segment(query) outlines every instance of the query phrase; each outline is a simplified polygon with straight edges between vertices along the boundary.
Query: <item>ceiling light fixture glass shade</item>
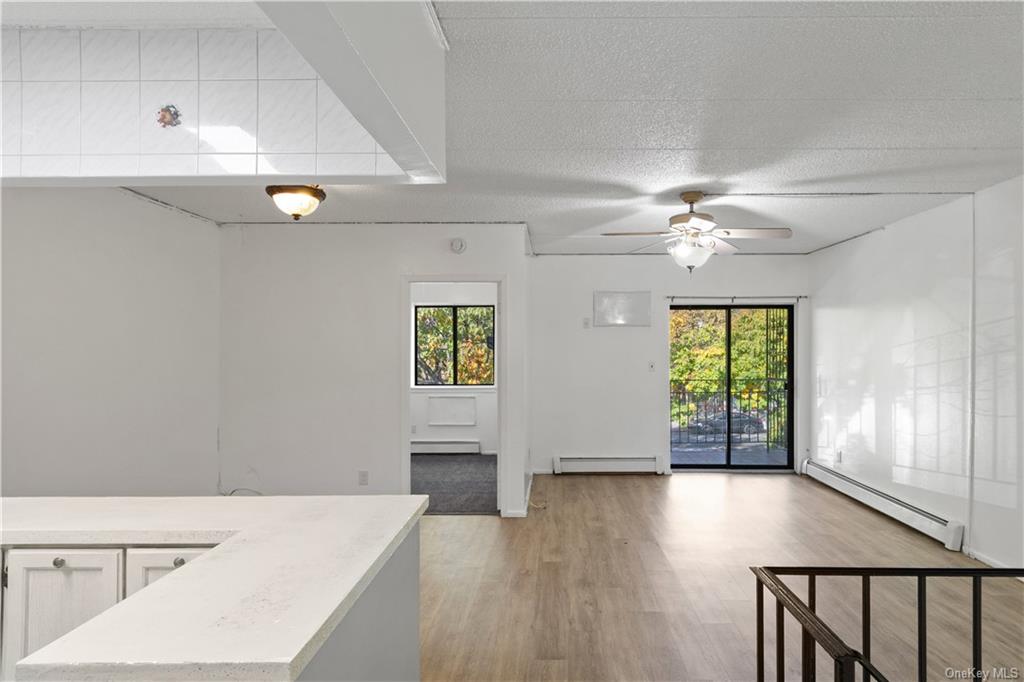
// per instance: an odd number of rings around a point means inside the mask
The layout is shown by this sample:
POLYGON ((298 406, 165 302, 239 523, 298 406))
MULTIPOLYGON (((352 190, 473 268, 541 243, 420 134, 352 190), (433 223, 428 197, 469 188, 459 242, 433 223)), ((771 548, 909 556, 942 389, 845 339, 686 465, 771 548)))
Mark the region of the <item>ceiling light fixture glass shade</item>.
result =
POLYGON ((704 265, 714 252, 711 248, 701 245, 688 239, 681 239, 674 242, 668 246, 668 252, 680 267, 684 267, 691 271, 695 268, 704 265))
POLYGON ((710 231, 716 227, 717 223, 711 214, 698 212, 691 212, 672 216, 669 220, 670 226, 677 229, 684 229, 697 230, 703 232, 710 231))
POLYGON ((283 212, 289 215, 295 220, 313 213, 326 198, 325 192, 317 186, 297 185, 289 185, 275 186, 266 186, 266 192, 273 200, 276 206, 283 212))

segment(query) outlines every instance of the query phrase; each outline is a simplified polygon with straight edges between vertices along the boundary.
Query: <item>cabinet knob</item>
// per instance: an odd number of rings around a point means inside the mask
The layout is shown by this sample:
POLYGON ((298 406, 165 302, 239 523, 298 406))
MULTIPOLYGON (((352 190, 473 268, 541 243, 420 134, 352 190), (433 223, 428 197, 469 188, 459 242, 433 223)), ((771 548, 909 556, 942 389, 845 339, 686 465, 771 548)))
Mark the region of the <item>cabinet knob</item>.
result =
POLYGON ((54 567, 59 569, 64 567, 66 563, 64 558, 59 557, 53 558, 52 564, 54 567))
POLYGON ((176 557, 172 562, 174 568, 179 568, 186 564, 186 560, 182 557, 176 557))

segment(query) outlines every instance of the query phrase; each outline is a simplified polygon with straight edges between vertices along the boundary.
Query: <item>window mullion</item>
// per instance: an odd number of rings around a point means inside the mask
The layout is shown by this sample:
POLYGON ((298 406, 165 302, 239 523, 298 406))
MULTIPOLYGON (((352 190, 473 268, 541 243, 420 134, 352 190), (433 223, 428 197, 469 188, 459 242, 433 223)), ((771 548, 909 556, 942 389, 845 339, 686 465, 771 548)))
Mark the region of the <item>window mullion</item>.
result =
POLYGON ((459 360, 458 355, 459 351, 458 326, 458 306, 452 306, 452 321, 453 327, 452 331, 453 345, 453 386, 459 386, 459 381, 458 372, 459 360))

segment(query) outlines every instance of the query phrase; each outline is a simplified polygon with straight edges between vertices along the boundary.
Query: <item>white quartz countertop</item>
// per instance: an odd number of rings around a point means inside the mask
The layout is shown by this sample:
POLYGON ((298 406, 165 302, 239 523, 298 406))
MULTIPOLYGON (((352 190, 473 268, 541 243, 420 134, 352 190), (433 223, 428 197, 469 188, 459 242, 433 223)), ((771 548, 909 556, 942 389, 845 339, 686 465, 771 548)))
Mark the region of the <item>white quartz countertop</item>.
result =
POLYGON ((7 546, 218 545, 192 561, 25 658, 18 666, 18 679, 294 680, 417 522, 427 507, 427 496, 97 498, 7 498, 0 500, 0 544, 7 546))

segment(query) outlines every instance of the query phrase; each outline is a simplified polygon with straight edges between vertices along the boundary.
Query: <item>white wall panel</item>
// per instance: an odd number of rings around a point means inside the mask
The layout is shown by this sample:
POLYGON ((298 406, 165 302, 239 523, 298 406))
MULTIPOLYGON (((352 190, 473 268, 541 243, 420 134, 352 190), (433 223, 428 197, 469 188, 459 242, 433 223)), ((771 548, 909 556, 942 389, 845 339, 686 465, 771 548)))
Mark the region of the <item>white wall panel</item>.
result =
POLYGON ((897 222, 883 230, 812 256, 814 282, 812 332, 816 366, 816 458, 868 484, 947 519, 966 520, 968 429, 969 318, 971 282, 971 198, 964 198, 897 222))
POLYGON ((1017 566, 1024 564, 1024 446, 1021 420, 1024 415, 1021 393, 1024 382, 1024 356, 1022 328, 1024 321, 1024 251, 1024 234, 1021 177, 980 192, 976 196, 976 314, 977 334, 974 492, 971 528, 967 540, 970 551, 991 562, 1017 566))
MULTIPOLYGON (((499 448, 498 417, 498 395, 496 387, 490 386, 437 387, 415 386, 414 376, 410 376, 410 419, 413 430, 411 440, 478 440, 483 453, 497 453, 499 448), (454 424, 457 420, 468 422, 468 416, 439 411, 447 398, 449 403, 453 399, 465 409, 465 400, 472 400, 472 423, 454 424)), ((490 282, 412 282, 410 289, 410 301, 413 308, 417 305, 498 305, 498 285, 490 282)))
MULTIPOLYGON (((545 256, 530 260, 530 355, 532 463, 535 472, 550 472, 555 456, 617 457, 624 456, 659 456, 667 467, 669 452, 669 296, 791 296, 807 294, 808 286, 804 257, 715 256, 691 275, 666 255, 639 257, 585 256, 545 256), (593 327, 594 291, 651 291, 652 319, 649 327, 593 327)), ((803 392, 797 376, 796 401, 803 392)), ((806 446, 797 436, 797 453, 806 446)), ((796 339, 796 353, 800 353, 801 338, 796 339)))
POLYGON ((944 518, 968 522, 968 550, 991 562, 1019 565, 1024 519, 1021 503, 1020 387, 1021 375, 1021 182, 1019 178, 894 223, 886 229, 812 256, 812 331, 816 397, 812 422, 815 459, 863 482, 944 518), (972 428, 971 395, 972 284, 975 290, 974 463, 970 459, 972 428))
POLYGON ((133 198, 116 189, 38 190, 6 188, 2 194, 3 252, 3 495, 195 495, 215 493, 217 478, 217 427, 219 416, 219 237, 216 226, 133 198))
POLYGON ((447 276, 465 280, 490 276, 504 276, 502 353, 509 369, 504 397, 505 440, 499 453, 499 481, 503 512, 524 515, 527 452, 525 367, 527 266, 521 225, 307 225, 298 230, 290 225, 229 226, 222 229, 223 269, 222 445, 225 487, 248 486, 270 494, 399 493, 409 484, 403 480, 403 454, 410 442, 411 421, 403 422, 401 404, 409 400, 410 372, 403 360, 411 345, 410 278, 447 276), (448 246, 456 236, 467 240, 467 252, 457 256, 448 246), (358 486, 359 470, 369 471, 369 485, 358 486))

